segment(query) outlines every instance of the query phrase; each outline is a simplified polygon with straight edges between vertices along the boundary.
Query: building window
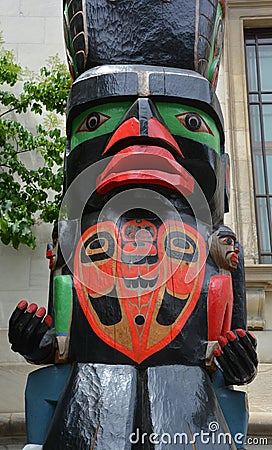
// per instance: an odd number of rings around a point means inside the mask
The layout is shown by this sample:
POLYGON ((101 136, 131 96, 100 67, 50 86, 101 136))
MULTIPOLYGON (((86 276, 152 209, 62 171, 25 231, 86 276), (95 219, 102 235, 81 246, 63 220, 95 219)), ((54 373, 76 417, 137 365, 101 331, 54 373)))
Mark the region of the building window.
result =
POLYGON ((259 262, 265 264, 272 264, 272 29, 255 29, 253 30, 245 30, 245 44, 247 79, 247 85, 249 112, 251 145, 254 184, 254 189, 257 225, 258 231, 259 262))

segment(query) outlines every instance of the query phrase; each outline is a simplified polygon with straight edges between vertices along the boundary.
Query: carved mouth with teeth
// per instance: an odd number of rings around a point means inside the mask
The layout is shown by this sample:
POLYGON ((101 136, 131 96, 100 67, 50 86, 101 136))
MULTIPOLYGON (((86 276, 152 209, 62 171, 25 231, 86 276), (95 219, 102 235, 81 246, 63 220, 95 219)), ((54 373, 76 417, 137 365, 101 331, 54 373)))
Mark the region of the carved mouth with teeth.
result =
POLYGON ((127 264, 147 265, 152 265, 158 262, 158 256, 156 255, 143 255, 124 254, 126 253, 122 254, 122 260, 121 258, 122 263, 127 264))
POLYGON ((154 288, 156 285, 158 280, 158 276, 152 279, 148 279, 141 276, 139 276, 135 278, 123 278, 126 288, 131 289, 143 288, 141 289, 149 288, 154 288))

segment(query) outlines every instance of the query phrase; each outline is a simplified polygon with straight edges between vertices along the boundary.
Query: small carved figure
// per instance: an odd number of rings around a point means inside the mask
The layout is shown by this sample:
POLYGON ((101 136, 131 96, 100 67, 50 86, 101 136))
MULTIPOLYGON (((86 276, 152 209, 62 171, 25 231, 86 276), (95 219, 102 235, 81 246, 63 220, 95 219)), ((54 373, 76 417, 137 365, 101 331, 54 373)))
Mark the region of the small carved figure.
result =
POLYGON ((239 246, 235 233, 229 228, 225 226, 220 226, 212 235, 210 239, 210 252, 213 259, 218 266, 218 267, 231 272, 237 269, 238 264, 239 246))

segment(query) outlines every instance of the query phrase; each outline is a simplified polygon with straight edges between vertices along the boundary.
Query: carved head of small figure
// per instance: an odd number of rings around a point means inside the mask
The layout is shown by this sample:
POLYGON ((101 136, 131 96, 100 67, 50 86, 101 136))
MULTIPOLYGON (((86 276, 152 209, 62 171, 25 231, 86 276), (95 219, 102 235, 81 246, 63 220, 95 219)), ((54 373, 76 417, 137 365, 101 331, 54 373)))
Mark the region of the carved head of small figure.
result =
POLYGON ((234 232, 229 228, 225 226, 221 226, 210 236, 210 253, 214 261, 218 266, 218 267, 229 271, 233 271, 237 269, 238 264, 238 260, 239 248, 236 236, 234 232))

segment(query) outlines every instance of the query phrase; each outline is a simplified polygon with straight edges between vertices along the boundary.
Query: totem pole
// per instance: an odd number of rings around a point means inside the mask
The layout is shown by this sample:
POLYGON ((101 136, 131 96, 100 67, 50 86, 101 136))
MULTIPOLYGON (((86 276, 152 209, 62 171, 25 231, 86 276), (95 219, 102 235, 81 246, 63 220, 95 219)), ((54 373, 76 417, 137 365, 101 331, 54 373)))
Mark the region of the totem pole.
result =
POLYGON ((245 394, 230 390, 229 386, 249 383, 257 373, 256 339, 246 328, 245 291, 242 249, 233 231, 224 225, 224 213, 228 211, 229 191, 229 162, 224 150, 224 134, 222 114, 215 92, 223 40, 224 0, 63 0, 64 22, 68 60, 73 82, 67 108, 67 144, 64 168, 64 194, 59 223, 54 227, 54 243, 48 247, 51 274, 48 316, 43 308, 20 302, 11 318, 9 335, 13 350, 21 353, 29 362, 54 364, 30 374, 26 394, 27 423, 29 448, 98 450, 159 449, 228 449, 243 448, 246 423, 245 394))

